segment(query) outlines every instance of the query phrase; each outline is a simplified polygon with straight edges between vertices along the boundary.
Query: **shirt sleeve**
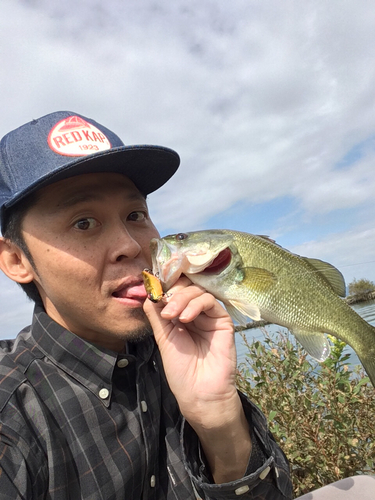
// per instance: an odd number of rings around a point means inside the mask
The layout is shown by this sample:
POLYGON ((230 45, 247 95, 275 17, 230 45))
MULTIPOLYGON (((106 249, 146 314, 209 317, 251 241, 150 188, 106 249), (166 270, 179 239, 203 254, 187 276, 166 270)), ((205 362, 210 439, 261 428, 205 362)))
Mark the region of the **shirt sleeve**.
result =
POLYGON ((0 500, 37 499, 45 498, 45 491, 42 487, 46 482, 45 471, 40 460, 35 456, 29 444, 23 441, 23 439, 12 430, 1 424, 0 443, 0 500))
POLYGON ((293 498, 292 484, 290 474, 289 464, 285 455, 274 439, 268 428, 266 418, 254 403, 250 401, 247 397, 240 393, 241 398, 246 417, 248 421, 253 444, 252 451, 244 477, 232 482, 221 484, 214 484, 208 468, 207 468, 201 455, 198 437, 187 422, 183 421, 181 437, 184 465, 189 475, 196 493, 196 497, 208 500, 232 500, 241 498, 245 500, 284 500, 293 498))

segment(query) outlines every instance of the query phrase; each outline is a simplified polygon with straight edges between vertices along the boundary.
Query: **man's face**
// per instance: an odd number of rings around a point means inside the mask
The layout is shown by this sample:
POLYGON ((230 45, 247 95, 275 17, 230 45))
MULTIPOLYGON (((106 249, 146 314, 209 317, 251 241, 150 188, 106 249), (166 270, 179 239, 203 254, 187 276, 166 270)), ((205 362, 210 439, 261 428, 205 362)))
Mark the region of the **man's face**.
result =
POLYGON ((142 308, 146 296, 141 273, 144 268, 150 266, 149 241, 159 235, 149 217, 146 201, 129 179, 121 174, 98 173, 82 175, 63 180, 41 189, 37 203, 27 212, 22 226, 24 238, 35 263, 34 281, 39 290, 47 313, 57 322, 82 338, 116 351, 123 349, 125 340, 137 337, 150 328, 142 308))

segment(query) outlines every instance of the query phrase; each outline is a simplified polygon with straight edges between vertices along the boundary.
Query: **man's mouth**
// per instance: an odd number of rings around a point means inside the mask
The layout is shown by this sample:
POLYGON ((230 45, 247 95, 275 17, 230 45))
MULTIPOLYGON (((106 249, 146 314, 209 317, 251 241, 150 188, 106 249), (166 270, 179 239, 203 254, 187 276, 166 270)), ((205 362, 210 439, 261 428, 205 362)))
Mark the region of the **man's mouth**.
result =
POLYGON ((128 285, 124 285, 124 286, 116 290, 111 295, 116 298, 123 299, 141 300, 142 301, 146 299, 147 295, 143 282, 136 284, 128 285))

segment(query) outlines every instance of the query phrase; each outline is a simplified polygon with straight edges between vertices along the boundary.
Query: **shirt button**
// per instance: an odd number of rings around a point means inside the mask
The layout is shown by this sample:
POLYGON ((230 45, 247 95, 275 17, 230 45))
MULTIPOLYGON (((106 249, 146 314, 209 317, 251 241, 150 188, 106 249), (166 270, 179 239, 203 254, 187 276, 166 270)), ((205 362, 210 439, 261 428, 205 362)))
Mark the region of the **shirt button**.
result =
POLYGON ((107 399, 109 397, 109 393, 108 389, 104 388, 102 388, 99 392, 99 397, 102 399, 107 399))
POLYGON ((124 358, 119 360, 118 359, 117 366, 120 368, 125 368, 129 363, 128 359, 124 358))
POLYGON ((265 478, 268 474, 270 471, 270 466, 268 466, 259 474, 259 478, 262 480, 265 479, 265 478))
POLYGON ((140 404, 141 404, 141 408, 143 412, 147 412, 148 409, 146 401, 142 400, 140 404))
POLYGON ((156 483, 156 479, 155 475, 152 475, 150 479, 150 485, 152 488, 155 487, 156 483))
POLYGON ((249 491, 249 489, 250 489, 248 485, 245 485, 240 487, 235 490, 235 494, 239 496, 249 491))

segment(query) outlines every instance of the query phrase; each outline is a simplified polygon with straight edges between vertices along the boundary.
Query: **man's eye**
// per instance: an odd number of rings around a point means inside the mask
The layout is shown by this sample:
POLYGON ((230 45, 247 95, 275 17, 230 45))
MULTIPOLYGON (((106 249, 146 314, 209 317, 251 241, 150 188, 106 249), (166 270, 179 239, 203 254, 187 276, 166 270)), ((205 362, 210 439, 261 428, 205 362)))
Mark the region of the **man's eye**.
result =
POLYGON ((94 228, 96 225, 97 224, 95 219, 93 218, 85 218, 78 220, 74 225, 74 227, 80 230, 84 230, 83 231, 94 228))
POLYGON ((146 219, 146 213, 142 211, 135 211, 129 214, 127 219, 131 221, 141 221, 146 219))

